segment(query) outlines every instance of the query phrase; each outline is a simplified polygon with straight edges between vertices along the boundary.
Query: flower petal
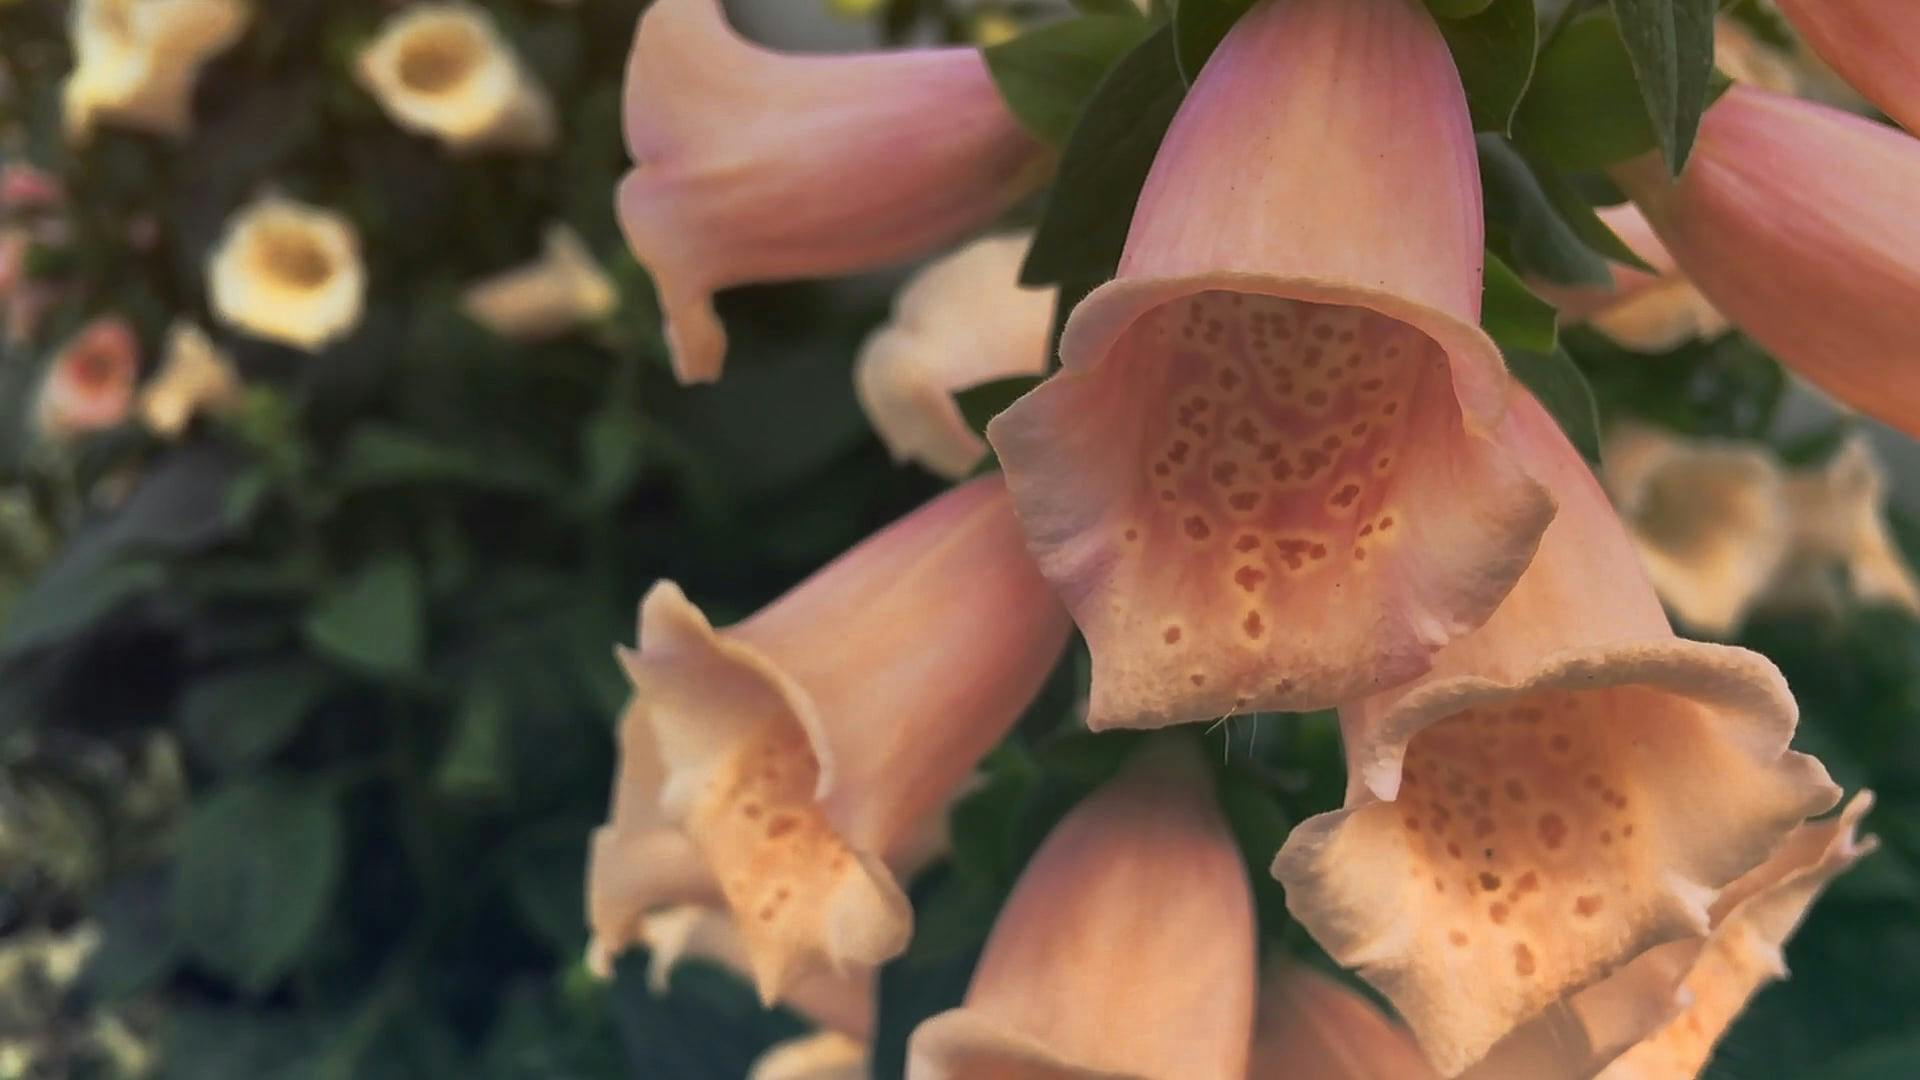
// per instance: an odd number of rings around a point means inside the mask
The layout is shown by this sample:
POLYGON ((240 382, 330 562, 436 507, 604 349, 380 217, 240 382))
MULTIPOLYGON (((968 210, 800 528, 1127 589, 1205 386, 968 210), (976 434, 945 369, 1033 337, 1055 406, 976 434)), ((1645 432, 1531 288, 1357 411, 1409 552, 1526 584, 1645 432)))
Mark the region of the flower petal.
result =
POLYGON ((855 363, 855 383, 862 408, 895 460, 916 460, 938 474, 956 479, 969 473, 987 452, 987 445, 970 427, 953 396, 960 391, 1005 377, 1042 374, 1047 368, 1056 289, 1021 287, 1019 271, 1032 236, 1015 234, 982 238, 922 269, 895 298, 892 320, 867 339, 855 363))
POLYGON ((562 223, 548 228, 541 256, 531 263, 497 274, 466 289, 461 304, 470 317, 503 337, 521 341, 540 341, 563 335, 580 324, 603 318, 613 311, 619 299, 613 283, 578 234, 562 223))
POLYGON ((1657 593, 1685 625, 1722 637, 1733 632, 1767 589, 1787 556, 1792 521, 1777 462, 1763 445, 1730 441, 1686 440, 1639 426, 1625 426, 1608 433, 1604 477, 1657 593))
POLYGON ((1886 471, 1864 436, 1849 438, 1825 465, 1789 475, 1783 491, 1793 529, 1791 554, 1767 598, 1771 607, 1828 610, 1840 609, 1835 570, 1842 570, 1853 595, 1863 601, 1887 603, 1920 615, 1920 587, 1892 535, 1887 515, 1886 471))
POLYGON ((864 1044, 836 1031, 824 1031, 777 1044, 755 1060, 746 1080, 870 1080, 869 1055, 864 1044))
POLYGON ((1244 1080, 1253 1015, 1255 939, 1251 898, 1238 849, 1213 798, 1208 770, 1191 743, 1150 744, 1113 779, 1068 815, 1038 850, 997 920, 962 1006, 921 1023, 909 1040, 907 1080, 1086 1080, 1127 1077, 1155 1080, 1244 1080))
POLYGON ((1407 1030, 1384 1015, 1363 996, 1299 963, 1283 962, 1265 980, 1260 991, 1260 1013, 1253 1044, 1248 1080, 1291 1080, 1296 1077, 1317 1080, 1426 1080, 1437 1077, 1407 1030))
POLYGON ((1672 638, 1621 527, 1576 453, 1531 396, 1517 395, 1500 437, 1536 470, 1561 505, 1538 556, 1501 609, 1484 627, 1441 653, 1433 673, 1412 685, 1341 709, 1350 773, 1347 806, 1297 826, 1273 864, 1295 916, 1338 961, 1354 967, 1392 1000, 1443 1074, 1460 1073, 1524 1020, 1660 942, 1705 932, 1708 906, 1718 889, 1754 865, 1800 820, 1831 805, 1837 794, 1818 762, 1787 750, 1797 714, 1779 672, 1757 653, 1672 638))
POLYGON ((988 426, 1039 562, 1074 614, 1094 657, 1090 727, 1153 727, 1245 710, 1320 708, 1406 680, 1423 671, 1432 652, 1485 619, 1525 565, 1551 512, 1550 501, 1487 436, 1503 409, 1508 386, 1498 352, 1477 327, 1482 239, 1478 180, 1464 97, 1444 41, 1422 8, 1396 0, 1294 0, 1257 6, 1235 26, 1205 68, 1167 133, 1137 208, 1117 277, 1076 306, 1061 342, 1063 369, 988 426))
POLYGON ((1778 7, 1808 47, 1865 97, 1910 131, 1920 135, 1920 12, 1913 5, 1883 0, 1780 0, 1778 7))
POLYGON ((456 151, 496 150, 534 153, 550 148, 558 132, 550 95, 526 69, 488 13, 465 2, 416 4, 392 16, 356 60, 356 76, 394 121, 410 131, 434 137, 456 151))
POLYGON ((720 375, 727 339, 710 303, 713 291, 736 284, 838 275, 902 262, 943 246, 988 222, 1041 180, 1049 154, 1008 113, 977 50, 966 48, 913 49, 851 56, 804 56, 775 53, 746 42, 727 25, 717 0, 660 0, 643 13, 629 64, 625 104, 628 148, 637 166, 621 183, 617 198, 623 232, 659 288, 675 370, 683 383, 711 381, 720 375))

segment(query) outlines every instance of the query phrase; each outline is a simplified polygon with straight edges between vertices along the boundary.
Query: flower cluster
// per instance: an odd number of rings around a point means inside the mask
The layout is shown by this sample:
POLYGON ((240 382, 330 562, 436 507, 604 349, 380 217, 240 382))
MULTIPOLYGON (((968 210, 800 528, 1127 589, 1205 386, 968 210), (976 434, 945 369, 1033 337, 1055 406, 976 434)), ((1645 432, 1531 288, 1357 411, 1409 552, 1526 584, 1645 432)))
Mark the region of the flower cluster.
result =
MULTIPOLYGON (((1270 859, 1292 916, 1329 954, 1383 994, 1400 1019, 1291 960, 1259 969, 1249 878, 1190 741, 1159 733, 1051 832, 1001 911, 962 1006, 923 1022, 908 1044, 911 1077, 1691 1076, 1752 991, 1781 972, 1779 949, 1824 883, 1873 846, 1855 834, 1868 797, 1819 822, 1841 795, 1818 761, 1788 749, 1798 716, 1783 677, 1758 653, 1675 636, 1662 597, 1691 625, 1726 630, 1765 589, 1804 595, 1838 562, 1860 588, 1912 606, 1920 594, 1881 530, 1878 474, 1857 446, 1816 472, 1783 476, 1736 446, 1688 447, 1621 431, 1608 475, 1626 518, 1483 330, 1483 191, 1466 93, 1440 27, 1412 0, 1259 0, 1226 33, 1175 112, 1135 204, 1115 274, 1072 304, 1047 373, 1051 292, 1019 285, 1024 235, 988 235, 929 265, 857 361, 859 396, 892 452, 957 479, 987 453, 954 393, 1008 376, 1046 376, 985 427, 1001 475, 974 478, 867 541, 752 617, 719 629, 666 581, 643 600, 612 818, 595 838, 588 882, 595 968, 635 941, 672 958, 695 936, 749 973, 764 1000, 867 1002, 875 969, 907 948, 913 913, 899 882, 937 846, 942 810, 1016 721, 1076 627, 1090 655, 1087 728, 1169 729, 1249 712, 1337 709, 1348 772, 1345 805, 1299 823, 1270 859)), ((727 342, 712 294, 741 283, 839 275, 922 257, 990 229, 1055 160, 1004 104, 980 52, 951 46, 838 56, 780 54, 745 41, 713 0, 659 0, 639 20, 624 106, 632 170, 616 195, 624 233, 657 285, 680 381, 720 379, 727 342)), ((1655 156, 1613 170, 1638 207, 1607 215, 1653 270, 1564 302, 1570 316, 1653 349, 1736 325, 1840 398, 1920 434, 1912 193, 1920 188, 1920 143, 1883 126, 1743 83, 1710 106, 1690 166, 1675 180, 1655 156)), ((1913 20, 1870 4, 1783 4, 1826 60, 1894 117, 1913 123, 1913 20)), ((861 1003, 792 1055, 856 1055, 871 1020, 861 1003)))

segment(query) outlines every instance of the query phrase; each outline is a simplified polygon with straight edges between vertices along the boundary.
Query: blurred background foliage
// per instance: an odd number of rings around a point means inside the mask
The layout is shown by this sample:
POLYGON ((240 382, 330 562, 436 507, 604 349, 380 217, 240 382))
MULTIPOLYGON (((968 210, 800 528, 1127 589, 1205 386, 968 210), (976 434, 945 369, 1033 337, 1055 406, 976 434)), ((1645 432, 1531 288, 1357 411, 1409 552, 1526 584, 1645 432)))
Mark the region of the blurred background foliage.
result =
MULTIPOLYGON (((558 149, 532 158, 457 157, 394 126, 349 75, 354 57, 392 8, 375 0, 280 0, 203 73, 191 136, 177 142, 105 132, 82 152, 62 142, 57 88, 71 61, 58 0, 0 2, 0 154, 48 169, 67 186, 67 231, 29 253, 31 274, 60 284, 60 300, 32 334, 7 333, 0 382, 0 1076, 361 1077, 740 1077, 759 1050, 802 1029, 726 973, 691 962, 655 997, 633 955, 610 985, 585 975, 581 885, 588 832, 603 818, 623 683, 610 649, 631 639, 635 600, 656 577, 676 578, 720 623, 739 617, 939 488, 933 478, 891 464, 858 413, 847 369, 859 341, 882 320, 895 276, 734 290, 720 301, 735 342, 724 381, 683 391, 668 376, 651 289, 614 228, 609 195, 625 164, 618 127, 620 73, 641 0, 492 0, 484 5, 562 108, 558 149), (150 358, 176 315, 206 322, 206 255, 233 209, 268 190, 344 211, 359 227, 370 276, 368 313, 354 334, 314 356, 224 335, 248 381, 243 407, 169 444, 128 425, 63 443, 35 435, 32 394, 57 346, 97 313, 129 317, 150 358), (507 344, 459 313, 462 286, 531 257, 553 220, 575 227, 619 284, 617 312, 553 344, 507 344)), ((1920 624, 1899 611, 1860 609, 1829 617, 1755 623, 1743 640, 1783 666, 1806 712, 1799 739, 1849 787, 1872 786, 1883 853, 1840 880, 1787 951, 1795 978, 1764 993, 1715 1061, 1713 1076, 1920 1075, 1920 624)), ((1077 732, 1085 659, 1076 650, 953 816, 953 854, 914 883, 919 930, 909 953, 883 971, 876 1077, 895 1077, 911 1025, 957 1001, 997 906, 1049 825, 1117 766, 1131 740, 1077 732)), ((1575 330, 1542 340, 1523 289, 1506 309, 1490 291, 1489 324, 1510 313, 1505 341, 1543 347, 1584 403, 1587 377, 1602 425, 1633 415, 1682 432, 1767 440, 1795 461, 1819 460, 1848 428, 1737 336, 1642 357, 1575 330)), ((1267 947, 1315 955, 1264 868, 1292 822, 1338 804, 1344 781, 1331 715, 1234 717, 1204 732, 1251 869, 1267 947)), ((813 45, 981 32, 983 17, 1030 17, 1036 4, 969 10, 924 0, 864 5, 878 20, 835 23, 789 0, 741 8, 747 30, 813 45)), ((1515 188, 1488 201, 1496 245, 1526 271, 1599 255, 1544 224, 1522 161, 1515 188)), ((1510 143, 1482 141, 1490 190, 1510 143)))

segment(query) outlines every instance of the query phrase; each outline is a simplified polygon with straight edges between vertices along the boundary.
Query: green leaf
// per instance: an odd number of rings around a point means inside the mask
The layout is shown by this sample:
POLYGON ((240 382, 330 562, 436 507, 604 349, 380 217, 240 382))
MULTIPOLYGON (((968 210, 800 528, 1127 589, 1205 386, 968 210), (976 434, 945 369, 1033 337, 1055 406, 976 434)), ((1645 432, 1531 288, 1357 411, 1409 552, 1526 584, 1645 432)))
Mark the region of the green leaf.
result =
POLYGON ((356 428, 343 446, 331 479, 343 492, 418 485, 447 485, 527 493, 539 493, 563 488, 565 482, 533 467, 527 460, 513 458, 498 460, 483 458, 468 449, 431 440, 407 429, 369 422, 356 428))
POLYGON ((1100 84, 1068 138, 1053 188, 1041 217, 1021 275, 1023 284, 1038 285, 1084 280, 1101 281, 1111 277, 1122 250, 1138 196, 1162 138, 1185 92, 1174 60, 1171 28, 1162 27, 1121 60, 1100 84))
POLYGON ((332 798, 324 788, 297 780, 263 778, 241 781, 221 789, 192 809, 184 825, 172 898, 173 915, 189 951, 215 973, 231 979, 251 994, 266 990, 287 972, 308 946, 329 907, 339 876, 342 843, 341 828, 332 798))
POLYGON ((391 551, 381 555, 324 594, 309 613, 303 625, 307 639, 317 652, 356 668, 386 675, 416 671, 425 648, 421 587, 416 568, 405 555, 391 551))
POLYGON ((1564 349, 1556 348, 1549 352, 1536 352, 1511 348, 1505 351, 1508 368, 1520 382, 1526 386, 1554 418, 1572 443, 1591 464, 1598 464, 1601 457, 1598 410, 1594 392, 1581 371, 1564 349))
POLYGON ((1533 165, 1532 173, 1544 197, 1583 244, 1606 259, 1648 273, 1656 273, 1597 215, 1594 205, 1564 176, 1549 166, 1533 165))
POLYGON ((992 381, 958 392, 956 401, 970 428, 978 433, 984 433, 987 423, 1042 381, 1038 376, 1013 376, 992 381))
POLYGON ((91 913, 102 929, 102 947, 88 960, 83 977, 86 987, 107 1000, 124 999, 150 988, 176 966, 181 949, 180 938, 165 901, 166 879, 161 871, 151 869, 114 882, 93 905, 91 913))
POLYGON ((1605 260, 1589 248, 1546 195, 1530 167, 1506 141, 1491 135, 1480 135, 1476 140, 1484 190, 1489 242, 1498 246, 1520 274, 1564 285, 1607 286, 1612 280, 1605 260))
POLYGON ((1851 1050, 1822 1069, 1822 1075, 1831 1080, 1909 1080, 1920 1073, 1920 1035, 1908 1034, 1889 1037, 1851 1050))
POLYGON ((1272 934, 1288 923, 1284 893, 1268 871, 1274 856, 1286 839, 1292 824, 1275 793, 1242 770, 1230 769, 1217 772, 1216 795, 1247 863, 1263 934, 1272 934))
POLYGON ((1596 8, 1568 21, 1541 49, 1532 82, 1515 115, 1513 129, 1516 143, 1531 157, 1570 171, 1597 169, 1638 155, 1657 146, 1658 139, 1637 85, 1632 63, 1611 12, 1596 8))
POLYGON ((435 786, 441 794, 457 800, 479 800, 501 795, 510 783, 509 730, 510 716, 506 700, 497 688, 484 681, 473 685, 465 696, 455 721, 451 740, 441 759, 435 775, 435 786))
POLYGON ((200 676, 189 684, 179 703, 179 721, 184 741, 195 758, 222 774, 243 770, 266 759, 297 735, 302 722, 328 690, 327 671, 302 657, 284 657, 200 676))
POLYGON ((583 485, 588 506, 601 510, 614 505, 628 492, 639 477, 645 460, 646 429, 639 416, 627 405, 610 403, 590 416, 580 435, 580 443, 585 473, 583 485))
POLYGON ((1088 15, 1123 16, 1139 20, 1140 10, 1133 0, 1072 0, 1074 8, 1088 15))
POLYGON ((1483 293, 1482 327, 1504 350, 1516 348, 1548 353, 1556 347, 1556 309, 1528 289, 1518 276, 1496 256, 1490 252, 1486 254, 1483 293))
POLYGON ((1091 15, 1045 26, 982 51, 988 68, 1014 116, 1039 137, 1056 146, 1064 144, 1080 112, 1108 71, 1149 32, 1150 25, 1135 12, 1124 16, 1091 15))
POLYGON ((1464 19, 1481 13, 1493 5, 1494 0, 1426 0, 1427 6, 1431 12, 1441 19, 1464 19))
POLYGON ((1255 0, 1176 0, 1172 24, 1178 71, 1187 85, 1191 85, 1211 54, 1234 24, 1254 6, 1255 0))
POLYGON ((1661 151, 1672 172, 1678 174, 1689 154, 1706 101, 1713 68, 1713 22, 1717 7, 1716 0, 1610 0, 1661 151))
POLYGON ((1508 133, 1533 74, 1538 37, 1538 22, 1533 0, 1455 0, 1449 6, 1467 9, 1461 15, 1443 18, 1438 24, 1450 47, 1466 93, 1474 127, 1478 130, 1508 133))

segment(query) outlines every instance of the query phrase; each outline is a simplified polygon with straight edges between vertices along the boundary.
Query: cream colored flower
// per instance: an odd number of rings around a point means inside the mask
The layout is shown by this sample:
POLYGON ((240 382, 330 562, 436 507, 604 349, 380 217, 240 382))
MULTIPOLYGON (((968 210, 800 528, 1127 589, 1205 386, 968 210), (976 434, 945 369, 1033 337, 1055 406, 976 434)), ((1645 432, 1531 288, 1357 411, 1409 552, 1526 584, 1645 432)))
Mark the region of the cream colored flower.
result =
POLYGON ((470 317, 505 338, 526 341, 544 340, 559 336, 578 325, 605 317, 618 305, 616 287, 576 232, 561 223, 548 228, 540 258, 487 279, 467 289, 461 304, 470 317))
POLYGON ((1663 353, 1693 340, 1709 340, 1727 332, 1729 323, 1680 270, 1641 212, 1630 203, 1598 209, 1598 216, 1653 273, 1616 263, 1608 265, 1612 281, 1604 286, 1560 286, 1541 281, 1531 283, 1538 292, 1556 305, 1565 323, 1583 323, 1623 348, 1640 353, 1663 353))
POLYGON ((391 18, 374 41, 361 52, 357 62, 358 78, 394 121, 406 129, 436 138, 457 152, 490 149, 515 152, 539 152, 553 145, 557 123, 549 96, 502 37, 489 14, 466 3, 417 4, 391 18))
POLYGON ((1760 40, 1756 34, 1737 18, 1723 14, 1714 20, 1714 65, 1730 79, 1779 93, 1798 94, 1803 80, 1799 67, 1790 55, 1760 40))
POLYGON ((77 0, 71 12, 70 35, 77 64, 63 86, 64 123, 69 140, 79 144, 88 140, 97 126, 115 126, 178 137, 190 130, 192 97, 200 66, 238 40, 251 16, 250 7, 242 0, 77 0))
POLYGON ((866 1044, 835 1031, 822 1031, 778 1044, 763 1053, 752 1065, 746 1080, 868 1080, 871 1074, 866 1044))
POLYGON ((1687 626, 1722 637, 1734 632, 1767 589, 1786 558, 1792 529, 1779 466, 1761 444, 1683 438, 1639 426, 1627 426, 1610 433, 1604 456, 1604 480, 1661 601, 1687 626))
POLYGON ((970 428, 953 397, 957 392, 1002 378, 1044 373, 1048 362, 1049 333, 1056 289, 1023 287, 1018 284, 1019 271, 1032 237, 1018 234, 984 238, 927 265, 896 296, 891 320, 867 339, 855 363, 854 376, 859 403, 895 460, 912 460, 951 480, 966 476, 987 452, 986 442, 970 428))
POLYGON ((242 387, 240 377, 230 361, 201 328, 183 319, 171 327, 161 370, 139 392, 138 409, 145 426, 163 438, 173 439, 182 434, 196 414, 224 411, 239 403, 242 387))
POLYGON ((1792 527, 1791 548, 1786 563, 1767 598, 1768 605, 1794 609, 1837 610, 1842 602, 1836 571, 1844 571, 1853 596, 1862 601, 1888 603, 1920 615, 1920 586, 1890 533, 1886 516, 1886 482, 1884 468, 1864 436, 1855 435, 1823 466, 1789 474, 1784 487, 1792 527))
POLYGON ((352 331, 362 317, 366 280, 357 235, 351 223, 342 215, 271 195, 236 212, 210 262, 211 307, 222 320, 261 338, 314 352, 352 331))

